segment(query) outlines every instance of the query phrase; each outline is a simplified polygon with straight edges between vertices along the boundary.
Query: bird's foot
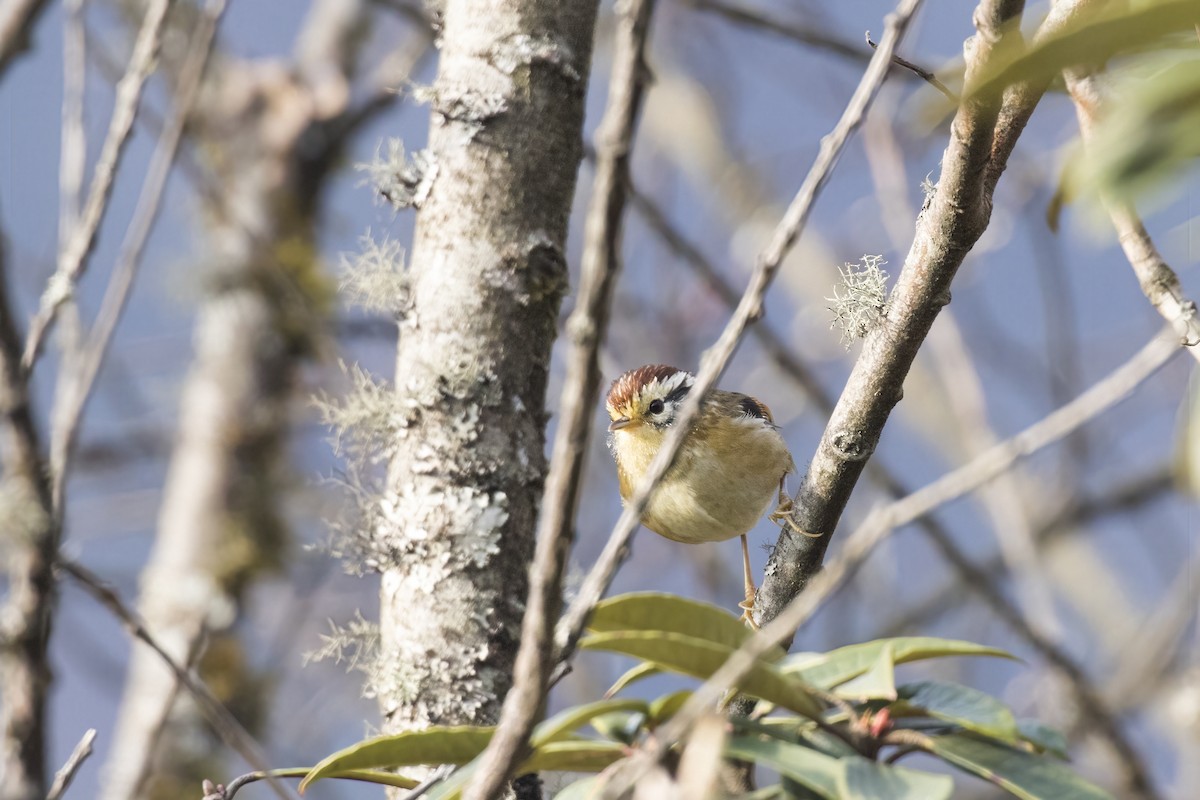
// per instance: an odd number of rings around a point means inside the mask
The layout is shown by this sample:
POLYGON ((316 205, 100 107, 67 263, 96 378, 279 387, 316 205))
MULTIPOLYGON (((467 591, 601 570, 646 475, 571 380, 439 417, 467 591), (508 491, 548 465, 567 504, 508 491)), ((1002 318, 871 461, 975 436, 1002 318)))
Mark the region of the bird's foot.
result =
POLYGON ((777 508, 767 516, 772 523, 785 525, 798 534, 810 538, 819 538, 824 534, 810 532, 802 529, 797 525, 793 517, 795 505, 791 498, 785 495, 780 498, 777 508))
POLYGON ((753 618, 753 611, 757 593, 757 589, 750 585, 747 589, 746 598, 738 604, 738 608, 743 609, 743 614, 740 620, 746 623, 747 626, 754 630, 758 630, 759 626, 753 618))

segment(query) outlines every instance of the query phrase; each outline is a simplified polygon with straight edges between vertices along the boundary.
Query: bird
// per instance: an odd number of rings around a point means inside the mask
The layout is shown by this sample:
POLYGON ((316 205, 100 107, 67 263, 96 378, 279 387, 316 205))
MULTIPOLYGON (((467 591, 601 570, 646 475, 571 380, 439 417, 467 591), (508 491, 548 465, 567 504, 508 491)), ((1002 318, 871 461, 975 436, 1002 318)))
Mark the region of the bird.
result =
MULTIPOLYGON (((791 518, 792 504, 786 492, 786 477, 795 470, 794 460, 766 404, 743 393, 713 389, 705 399, 697 421, 685 439, 673 466, 663 477, 640 520, 645 527, 670 540, 690 544, 722 541, 741 536, 745 593, 742 619, 755 628, 752 611, 757 592, 751 571, 747 533, 764 514, 777 491, 777 504, 769 519, 796 527, 791 518)), ((608 444, 615 460, 622 503, 628 503, 673 425, 696 380, 687 370, 661 364, 649 364, 625 372, 612 383, 606 399, 606 410, 610 418, 608 444)))

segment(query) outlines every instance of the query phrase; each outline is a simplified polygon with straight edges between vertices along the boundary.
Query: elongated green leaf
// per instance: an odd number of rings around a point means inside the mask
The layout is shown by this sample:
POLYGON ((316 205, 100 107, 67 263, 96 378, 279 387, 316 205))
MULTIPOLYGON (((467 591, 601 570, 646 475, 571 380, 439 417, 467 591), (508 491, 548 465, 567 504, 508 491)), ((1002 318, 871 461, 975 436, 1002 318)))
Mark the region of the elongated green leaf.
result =
POLYGON ((895 637, 846 646, 821 654, 804 653, 788 657, 780 666, 787 673, 797 675, 807 683, 825 689, 831 689, 866 672, 879 659, 882 649, 888 645, 892 647, 894 664, 951 656, 987 656, 1019 660, 1004 650, 964 641, 927 637, 895 637))
POLYGON ((1032 754, 969 734, 951 734, 932 738, 931 751, 956 767, 986 780, 1025 800, 1113 800, 1109 794, 1079 777, 1063 764, 1048 758, 1032 754))
POLYGON ((845 769, 845 760, 832 758, 802 746, 773 739, 756 737, 735 737, 726 744, 726 755, 731 758, 763 765, 794 780, 826 800, 838 800, 839 782, 845 769))
MULTIPOLYGON (((733 651, 732 647, 677 633, 618 631, 587 636, 579 642, 580 648, 622 653, 653 662, 666 669, 702 679, 710 677, 725 661, 733 651)), ((821 705, 808 691, 803 681, 786 675, 772 664, 758 662, 737 688, 744 693, 767 700, 790 710, 809 716, 821 713, 821 705)))
POLYGON ((630 685, 640 680, 664 672, 658 666, 650 662, 644 662, 635 666, 621 675, 617 680, 605 693, 606 698, 612 697, 630 685))
POLYGON ((649 720, 651 726, 656 726, 661 724, 672 717, 693 694, 692 690, 681 690, 655 699, 650 705, 649 720))
MULTIPOLYGON (((734 649, 744 643, 753 633, 734 614, 718 606, 665 593, 641 592, 620 595, 603 601, 597 606, 589 623, 589 630, 599 633, 622 631, 658 631, 675 633, 698 638, 734 649)), ((784 657, 783 648, 775 648, 765 658, 768 662, 784 657)))
POLYGON ((978 82, 967 99, 994 96, 1011 84, 1029 80, 1046 83, 1058 76, 1064 69, 1081 64, 1097 64, 1117 54, 1135 52, 1157 44, 1173 33, 1189 30, 1200 21, 1200 5, 1193 0, 1158 0, 1154 2, 1130 3, 1101 3, 1086 7, 1058 32, 1043 39, 1019 55, 995 66, 991 75, 978 82))
POLYGON ((544 771, 599 772, 625 756, 626 747, 618 743, 603 741, 581 740, 579 741, 557 741, 546 744, 536 749, 531 756, 517 768, 516 774, 544 771))
POLYGON ((1008 707, 992 696, 972 688, 951 683, 928 681, 903 685, 897 690, 902 702, 892 710, 899 715, 906 714, 905 706, 916 708, 932 717, 956 724, 970 730, 1010 743, 1018 740, 1020 736, 1015 719, 1008 707))
POLYGON ((459 727, 436 727, 424 730, 377 737, 359 742, 331 755, 317 764, 302 781, 299 788, 302 792, 315 781, 344 771, 435 764, 464 764, 475 758, 486 746, 495 731, 494 727, 459 727))
POLYGON ((897 696, 895 680, 894 645, 890 642, 885 642, 874 664, 863 674, 843 684, 836 689, 836 693, 843 698, 861 701, 876 699, 895 700, 897 696))
POLYGON ((591 726, 605 738, 614 741, 631 744, 635 741, 642 727, 646 722, 647 718, 645 713, 617 711, 596 716, 591 719, 591 726))
POLYGON ((1064 174, 1064 187, 1068 196, 1087 196, 1095 192, 1131 201, 1177 182, 1200 153, 1200 59, 1193 57, 1168 59, 1160 54, 1141 60, 1160 68, 1148 78, 1126 67, 1106 93, 1107 103, 1101 108, 1095 134, 1086 147, 1075 150, 1064 174))
POLYGON ((629 712, 648 713, 649 707, 645 701, 633 699, 618 700, 608 699, 568 708, 537 726, 530 738, 531 746, 536 749, 542 745, 561 739, 600 715, 616 712, 629 712))
POLYGON ((953 791, 953 780, 948 776, 881 764, 862 758, 846 759, 845 770, 839 778, 839 795, 844 800, 943 800, 950 797, 953 791))
POLYGON ((1034 746, 1037 750, 1049 753, 1065 761, 1069 759, 1068 748, 1066 738, 1061 732, 1034 719, 1019 719, 1017 725, 1022 739, 1034 746))

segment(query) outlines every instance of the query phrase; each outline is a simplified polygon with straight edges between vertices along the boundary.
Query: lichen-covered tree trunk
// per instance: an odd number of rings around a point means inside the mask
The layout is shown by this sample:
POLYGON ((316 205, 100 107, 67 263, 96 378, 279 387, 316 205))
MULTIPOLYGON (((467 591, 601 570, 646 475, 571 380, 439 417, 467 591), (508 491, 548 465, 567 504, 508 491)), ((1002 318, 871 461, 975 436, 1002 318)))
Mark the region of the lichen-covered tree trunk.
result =
POLYGON ((380 551, 388 554, 381 587, 382 656, 377 684, 387 730, 396 731, 441 724, 494 722, 509 685, 526 594, 538 501, 544 476, 545 394, 556 321, 567 282, 564 240, 581 151, 583 106, 596 5, 594 0, 566 3, 549 0, 450 0, 446 7, 439 73, 433 91, 428 168, 436 171, 419 212, 409 274, 409 303, 401 323, 395 383, 403 418, 398 451, 391 462, 381 524, 375 531, 380 551))

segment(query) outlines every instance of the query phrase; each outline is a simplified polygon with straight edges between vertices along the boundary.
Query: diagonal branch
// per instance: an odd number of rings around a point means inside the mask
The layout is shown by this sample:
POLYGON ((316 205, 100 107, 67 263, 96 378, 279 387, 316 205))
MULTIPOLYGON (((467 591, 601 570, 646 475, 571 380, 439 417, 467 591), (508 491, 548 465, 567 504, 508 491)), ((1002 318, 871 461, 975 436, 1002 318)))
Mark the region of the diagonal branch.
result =
MULTIPOLYGON (((249 764, 262 771, 267 770, 267 760, 260 745, 204 683, 192 675, 191 671, 177 662, 147 628, 136 612, 132 611, 116 592, 94 573, 79 564, 60 556, 56 562, 57 568, 66 573, 100 604, 116 617, 133 637, 147 645, 174 675, 180 684, 194 699, 214 730, 228 746, 243 756, 249 764)), ((284 788, 275 778, 266 778, 281 800, 292 800, 296 796, 284 788)))
MULTIPOLYGON (((1186 296, 1176 273, 1160 255, 1137 213, 1131 206, 1109 197, 1101 197, 1114 225, 1122 248, 1146 297, 1163 318, 1173 327, 1194 358, 1200 359, 1200 322, 1195 301, 1186 296)), ((1081 69, 1072 69, 1065 72, 1066 86, 1075 105, 1081 136, 1087 148, 1093 141, 1104 101, 1102 84, 1099 78, 1081 69)))
POLYGON ((0 5, 0 77, 4 74, 7 68, 18 55, 29 48, 29 40, 32 29, 42 11, 49 5, 48 0, 4 0, 0 5))
POLYGON ((100 224, 107 209, 117 169, 130 135, 143 89, 154 67, 161 40, 170 0, 153 0, 148 5, 126 72, 118 84, 110 126, 95 167, 84 208, 60 255, 56 270, 49 280, 40 302, 39 309, 32 321, 21 364, 24 371, 29 371, 40 353, 44 340, 61 307, 72 295, 76 285, 87 265, 87 259, 94 246, 100 224))
POLYGON ((596 172, 585 230, 581 285, 577 305, 566 326, 572 344, 561 402, 562 421, 557 430, 539 516, 536 548, 530 574, 530 587, 514 669, 514 682, 505 699, 496 733, 481 757, 475 777, 463 795, 466 800, 484 800, 497 796, 523 754, 533 726, 543 715, 553 652, 553 625, 560 612, 562 579, 571 544, 580 482, 600 383, 599 350, 608 324, 612 295, 620 265, 620 251, 633 136, 644 93, 645 52, 654 0, 636 0, 619 6, 608 105, 596 135, 596 172))
POLYGON ((656 485, 670 467, 699 412, 701 402, 720 376, 749 324, 761 315, 763 298, 790 247, 801 233, 817 197, 832 173, 850 136, 860 124, 885 77, 895 49, 921 0, 903 0, 887 19, 883 38, 842 116, 830 134, 823 138, 815 161, 766 248, 760 255, 749 284, 728 324, 715 344, 705 354, 692 391, 641 483, 613 530, 605 547, 558 627, 559 661, 565 661, 572 653, 593 607, 605 593, 627 552, 634 532, 656 485))
MULTIPOLYGON (((755 602, 755 617, 760 623, 770 620, 800 592, 820 568, 828 543, 867 461, 873 453, 892 409, 901 398, 904 380, 940 309, 950 301, 950 286, 960 264, 989 223, 992 191, 1014 143, 1045 87, 1024 88, 1007 92, 1002 102, 986 98, 966 101, 955 114, 938 187, 919 217, 913 242, 894 290, 888 315, 867 339, 813 457, 796 497, 795 526, 820 537, 798 536, 783 528, 765 571, 767 576, 755 602)), ((1022 3, 1005 0, 983 0, 974 15, 978 33, 966 44, 966 87, 970 88, 993 60, 1019 39, 1018 20, 1022 3)))

